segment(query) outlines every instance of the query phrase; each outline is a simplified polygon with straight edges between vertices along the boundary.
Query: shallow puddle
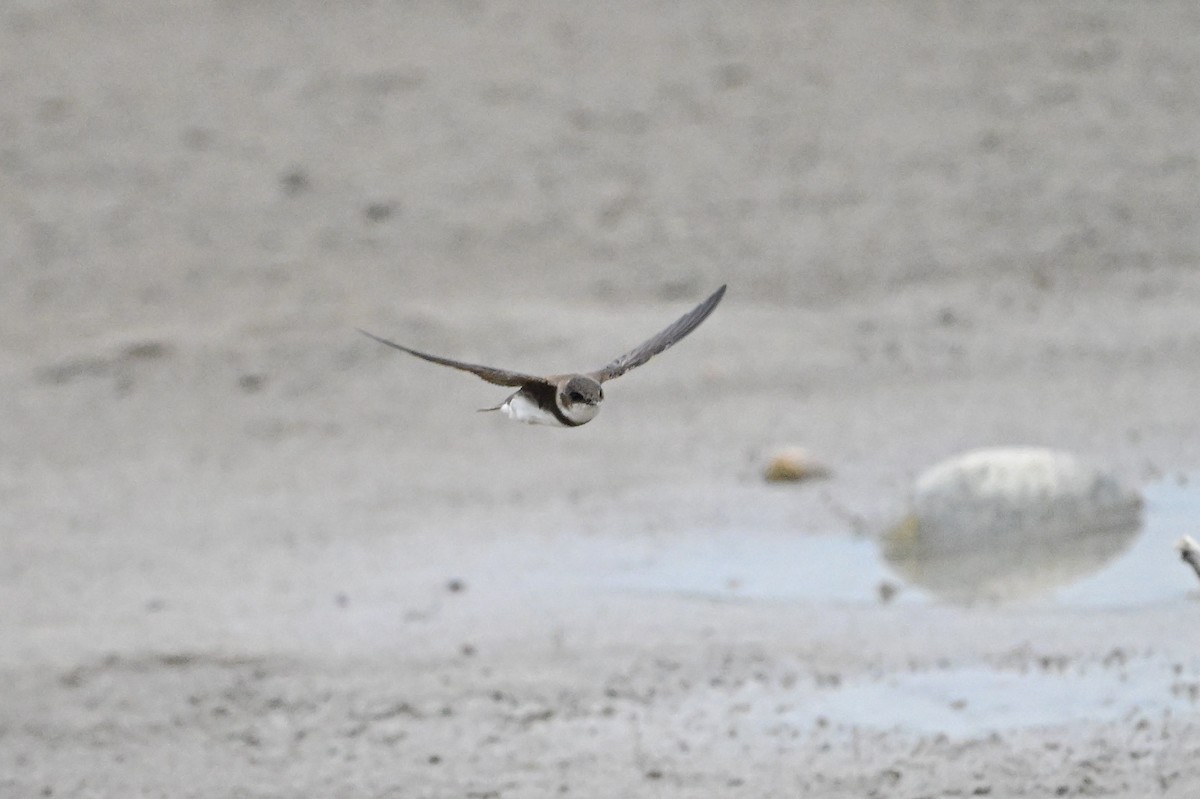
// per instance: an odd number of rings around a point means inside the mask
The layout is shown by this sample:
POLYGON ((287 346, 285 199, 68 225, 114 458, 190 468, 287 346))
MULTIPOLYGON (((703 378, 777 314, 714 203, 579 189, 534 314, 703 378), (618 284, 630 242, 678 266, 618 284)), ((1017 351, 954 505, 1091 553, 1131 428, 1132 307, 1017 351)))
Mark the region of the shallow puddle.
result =
POLYGON ((870 539, 827 536, 771 538, 707 534, 701 540, 673 544, 670 548, 637 564, 630 564, 609 579, 609 583, 625 589, 674 593, 716 600, 826 600, 849 602, 877 599, 881 582, 894 580, 879 554, 877 544, 870 539))
MULTIPOLYGON (((879 542, 872 538, 831 536, 757 537, 730 532, 709 534, 688 542, 673 542, 670 547, 609 572, 605 583, 623 589, 674 593, 724 601, 785 600, 849 602, 880 602, 898 589, 892 602, 921 602, 936 598, 934 592, 906 580, 884 559, 879 542)), ((1196 576, 1179 558, 1172 545, 1182 535, 1196 532, 1200 513, 1200 492, 1195 481, 1165 480, 1146 487, 1142 528, 1115 537, 1107 533, 1087 533, 1094 538, 1107 537, 1099 543, 1081 538, 1079 546, 1065 545, 1037 550, 1038 578, 1009 592, 1009 596, 1073 607, 1124 607, 1183 600, 1198 587, 1196 576)), ((939 569, 955 570, 954 559, 944 557, 921 564, 924 585, 938 585, 939 569)), ((996 552, 1009 551, 1013 542, 989 540, 996 552)), ((986 558, 988 553, 976 547, 970 554, 973 559, 986 558)))
POLYGON ((1114 666, 1067 667, 1063 669, 1019 670, 973 667, 913 672, 813 692, 792 711, 787 721, 797 726, 820 725, 910 730, 925 733, 940 733, 959 738, 980 736, 1011 729, 1058 725, 1084 721, 1156 720, 1170 713, 1194 712, 1197 706, 1194 685, 1178 676, 1171 667, 1157 661, 1136 661, 1114 666))
MULTIPOLYGON (((1101 661, 1038 663, 1025 667, 984 662, 896 673, 858 675, 799 684, 782 706, 778 690, 751 684, 738 689, 734 698, 750 719, 765 731, 789 730, 798 735, 807 730, 852 734, 858 729, 897 730, 970 739, 1007 731, 1087 722, 1153 725, 1168 716, 1200 711, 1200 663, 1171 663, 1159 657, 1121 657, 1101 661)), ((756 536, 727 532, 698 535, 686 542, 673 541, 659 549, 626 554, 626 561, 598 570, 603 583, 624 590, 667 593, 720 602, 919 603, 957 601, 906 580, 884 557, 885 544, 875 538, 828 536, 756 536), (895 586, 895 596, 880 586, 895 586)), ((1087 529, 1077 546, 1059 529, 1050 545, 1029 544, 1029 530, 1019 532, 1018 543, 1000 537, 979 537, 970 548, 970 556, 988 558, 977 544, 999 547, 1027 546, 1025 553, 1039 572, 1033 580, 1018 573, 1019 588, 1003 594, 1044 608, 1113 609, 1192 601, 1200 584, 1173 547, 1182 534, 1195 534, 1200 513, 1200 482, 1172 479, 1146 486, 1140 529, 1087 529)), ((918 567, 926 585, 945 585, 963 573, 945 554, 918 567), (938 568, 950 569, 949 578, 935 573, 938 568)), ((1011 552, 998 568, 1002 575, 1012 571, 1011 552)), ((977 574, 978 560, 965 571, 977 574)), ((711 704, 711 697, 700 696, 696 701, 711 704)))

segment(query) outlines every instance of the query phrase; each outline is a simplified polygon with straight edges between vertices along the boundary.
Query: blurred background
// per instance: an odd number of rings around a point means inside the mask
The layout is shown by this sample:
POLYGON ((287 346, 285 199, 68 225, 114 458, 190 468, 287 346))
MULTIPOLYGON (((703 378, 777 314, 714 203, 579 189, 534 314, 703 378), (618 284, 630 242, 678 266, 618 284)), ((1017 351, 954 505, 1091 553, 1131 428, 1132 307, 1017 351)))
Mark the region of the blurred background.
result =
MULTIPOLYGON (((1198 257, 1195 229, 1197 86, 1191 5, 982 3, 618 4, 589 8, 517 3, 229 2, 11 4, 4 10, 3 129, 5 319, 30 313, 84 335, 113 322, 198 323, 226 318, 233 306, 265 316, 300 303, 310 316, 362 313, 415 301, 449 303, 458 295, 586 301, 688 300, 729 279, 744 300, 810 307, 935 281, 967 282, 982 294, 1030 284, 1079 296, 1111 282, 1135 292, 1168 291, 1198 257)), ((5 338, 25 348, 32 344, 10 320, 5 338)))
MULTIPOLYGON (((178 794, 182 774, 199 793, 397 795, 416 785, 435 795, 552 795, 563 786, 684 796, 750 785, 760 795, 858 795, 894 788, 905 756, 917 764, 913 795, 972 784, 1002 793, 1101 785, 1132 796, 1199 786, 1192 717, 1198 666, 1179 637, 1195 607, 1179 584, 1132 604, 1112 600, 1153 570, 1082 592, 1104 600, 1012 609, 880 600, 911 587, 878 564, 855 569, 903 513, 917 474, 974 447, 1041 445, 1073 453, 1134 490, 1147 484, 1158 543, 1189 531, 1200 384, 1200 7, 1188 2, 619 3, 186 0, 170 3, 13 0, 0 7, 0 626, 0 666, 19 696, 0 707, 1 794, 178 794), (473 412, 503 400, 503 389, 390 352, 353 332, 357 326, 426 351, 533 373, 595 368, 659 329, 725 282, 726 301, 685 343, 609 388, 602 415, 578 431, 541 430, 473 412), (1060 716, 987 704, 1026 690, 1010 676, 1045 665, 1116 675, 1071 694, 1060 716), (783 487, 762 482, 762 464, 786 446, 801 446, 831 478, 783 487), (905 703, 934 686, 943 720, 905 703), (816 691, 803 714, 777 718, 796 691, 816 691), (738 745, 717 733, 755 707, 738 745), (1014 766, 996 783, 976 779, 1001 757, 1014 766), (778 767, 781 746, 805 764, 803 777, 778 767), (1079 740, 1077 756, 1056 756, 1047 742, 1079 740), (968 724, 951 704, 982 696, 968 724)), ((1058 676, 1025 692, 1055 707, 1058 676)))

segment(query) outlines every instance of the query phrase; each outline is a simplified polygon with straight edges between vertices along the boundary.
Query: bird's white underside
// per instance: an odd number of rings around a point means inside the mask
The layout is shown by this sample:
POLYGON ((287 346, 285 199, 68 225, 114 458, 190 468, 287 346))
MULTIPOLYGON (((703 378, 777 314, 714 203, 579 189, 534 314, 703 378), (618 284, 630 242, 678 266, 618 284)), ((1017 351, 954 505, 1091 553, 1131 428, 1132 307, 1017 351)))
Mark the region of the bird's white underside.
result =
POLYGON ((563 426, 561 422, 552 414, 543 410, 534 402, 518 391, 503 403, 500 409, 505 415, 514 420, 530 424, 541 424, 555 426, 563 426))

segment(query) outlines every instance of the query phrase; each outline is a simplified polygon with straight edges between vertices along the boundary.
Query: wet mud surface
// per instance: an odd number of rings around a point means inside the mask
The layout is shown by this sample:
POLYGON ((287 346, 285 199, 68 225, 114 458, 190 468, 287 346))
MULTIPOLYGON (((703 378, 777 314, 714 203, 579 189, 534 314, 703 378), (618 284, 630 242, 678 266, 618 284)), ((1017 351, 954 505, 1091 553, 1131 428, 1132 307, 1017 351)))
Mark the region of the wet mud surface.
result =
POLYGON ((1086 3, 595 5, 64 2, 0 8, 0 745, 0 797, 685 797, 1198 796, 1196 581, 1170 544, 1194 533, 1200 372, 1196 127, 1200 117, 1200 16, 1191 2, 1132 7, 1086 3), (1033 594, 1008 601, 950 599, 889 565, 880 544, 924 469, 969 449, 1036 445, 1072 452, 1145 491, 1141 530, 1088 553, 1063 545, 1038 556, 1064 565, 1033 594), (355 327, 453 358, 545 373, 602 365, 728 281, 724 303, 685 343, 608 386, 601 415, 574 431, 529 428, 474 410, 503 400, 503 389, 372 346, 355 327), (822 481, 767 486, 760 475, 768 454, 793 446, 812 453, 831 473, 822 481))

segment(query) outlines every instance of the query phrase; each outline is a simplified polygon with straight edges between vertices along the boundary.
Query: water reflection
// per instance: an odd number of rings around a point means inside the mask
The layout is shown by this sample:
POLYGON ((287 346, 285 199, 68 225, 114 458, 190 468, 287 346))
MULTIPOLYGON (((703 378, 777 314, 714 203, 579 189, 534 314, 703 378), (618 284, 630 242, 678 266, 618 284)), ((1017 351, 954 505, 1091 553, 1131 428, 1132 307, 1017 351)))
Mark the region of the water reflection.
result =
POLYGON ((967 532, 978 540, 971 548, 947 549, 939 547, 937 537, 924 535, 919 521, 912 516, 884 539, 883 550, 887 563, 908 581, 940 597, 954 601, 1027 599, 1048 596, 1056 590, 1103 568, 1131 546, 1141 529, 1140 521, 1135 513, 1106 524, 1092 523, 1045 525, 1032 529, 1015 526, 999 526, 967 532))
POLYGON ((1130 547, 1141 529, 1141 500, 1136 491, 1124 488, 1113 477, 1083 465, 1068 454, 1039 449, 998 449, 977 451, 936 466, 918 480, 911 513, 883 537, 884 559, 904 578, 942 598, 958 601, 1040 598, 1102 568, 1130 547))

